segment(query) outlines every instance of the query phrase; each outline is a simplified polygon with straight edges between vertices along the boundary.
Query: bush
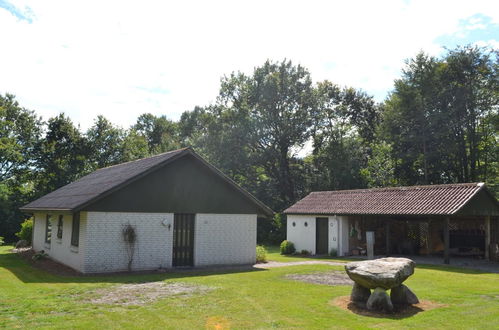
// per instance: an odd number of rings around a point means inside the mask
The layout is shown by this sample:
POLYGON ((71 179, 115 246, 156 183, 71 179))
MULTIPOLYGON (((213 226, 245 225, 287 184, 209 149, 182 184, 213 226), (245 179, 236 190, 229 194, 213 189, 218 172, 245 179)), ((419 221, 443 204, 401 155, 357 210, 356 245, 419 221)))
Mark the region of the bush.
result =
POLYGON ((257 244, 256 251, 256 262, 259 263, 266 263, 267 261, 267 251, 264 246, 258 245, 257 244))
POLYGON ((44 250, 41 250, 41 251, 37 253, 32 256, 32 259, 36 261, 39 260, 44 259, 48 257, 48 253, 47 255, 44 250))
POLYGON ((0 246, 4 244, 4 238, 0 236, 0 246))
POLYGON ((296 250, 294 245, 292 242, 285 240, 280 244, 280 253, 284 255, 291 254, 293 254, 296 250))
POLYGON ((306 256, 310 255, 312 253, 310 251, 306 250, 301 250, 301 255, 306 256))
POLYGON ((333 257, 337 257, 338 255, 337 250, 334 248, 333 247, 330 251, 329 255, 333 257))
POLYGON ((21 230, 17 233, 15 234, 19 239, 27 241, 30 246, 32 242, 32 241, 33 219, 31 217, 30 219, 26 219, 21 225, 21 230))

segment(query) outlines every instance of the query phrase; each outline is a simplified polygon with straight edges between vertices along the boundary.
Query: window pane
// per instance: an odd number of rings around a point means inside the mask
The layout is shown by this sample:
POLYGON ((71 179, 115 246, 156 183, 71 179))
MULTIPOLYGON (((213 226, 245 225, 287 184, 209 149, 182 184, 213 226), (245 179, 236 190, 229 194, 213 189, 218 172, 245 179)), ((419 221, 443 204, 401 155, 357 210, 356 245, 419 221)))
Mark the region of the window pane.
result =
POLYGON ((63 233, 63 215, 59 215, 58 223, 57 228, 57 238, 62 239, 63 233))
POLYGON ((46 243, 50 243, 51 239, 52 226, 51 221, 52 216, 48 214, 47 213, 46 220, 46 226, 45 237, 45 241, 46 243))
POLYGON ((73 214, 72 229, 71 241, 71 245, 76 246, 80 245, 79 244, 79 239, 80 219, 80 213, 78 212, 73 214))

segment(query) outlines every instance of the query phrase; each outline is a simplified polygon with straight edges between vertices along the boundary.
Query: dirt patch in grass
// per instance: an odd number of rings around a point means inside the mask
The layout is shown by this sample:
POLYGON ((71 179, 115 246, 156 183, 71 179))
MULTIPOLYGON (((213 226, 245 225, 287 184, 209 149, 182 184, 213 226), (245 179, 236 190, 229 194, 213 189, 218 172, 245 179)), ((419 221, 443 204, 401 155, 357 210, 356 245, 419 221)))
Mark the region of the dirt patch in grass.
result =
POLYGON ((214 289, 210 287, 180 282, 148 282, 146 283, 141 283, 127 284, 100 289, 96 290, 91 293, 92 297, 89 301, 94 304, 103 304, 127 306, 140 305, 144 305, 162 298, 173 296, 189 296, 197 294, 203 294, 214 289))
POLYGON ((18 249, 13 249, 11 250, 34 267, 55 275, 64 276, 81 276, 81 273, 71 268, 53 260, 47 257, 36 260, 32 260, 35 253, 32 248, 22 248, 18 249))
POLYGON ((427 300, 420 300, 420 303, 414 305, 404 306, 394 305, 394 312, 390 313, 385 313, 369 311, 365 307, 359 306, 355 304, 350 301, 350 296, 341 296, 330 301, 330 304, 352 313, 364 316, 383 318, 388 318, 399 319, 409 317, 421 312, 422 312, 438 308, 447 307, 447 305, 441 304, 427 300))
POLYGON ((353 285, 353 282, 348 276, 345 272, 339 271, 333 271, 329 272, 325 272, 306 274, 291 274, 284 276, 289 279, 300 281, 308 283, 330 285, 330 286, 349 285, 353 285))

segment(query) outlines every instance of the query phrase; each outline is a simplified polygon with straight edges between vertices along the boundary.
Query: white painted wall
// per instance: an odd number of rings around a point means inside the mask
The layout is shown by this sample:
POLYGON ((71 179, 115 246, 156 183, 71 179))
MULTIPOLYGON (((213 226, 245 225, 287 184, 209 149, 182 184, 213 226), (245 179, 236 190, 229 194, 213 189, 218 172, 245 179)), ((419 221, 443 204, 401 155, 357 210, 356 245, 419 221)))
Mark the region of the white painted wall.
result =
POLYGON ((128 270, 128 255, 122 232, 126 225, 130 224, 135 227, 137 236, 132 265, 132 270, 147 270, 171 267, 172 255, 173 219, 173 213, 153 213, 87 212, 87 235, 86 240, 87 248, 84 263, 84 272, 92 273, 124 271, 128 270))
MULTIPOLYGON (((87 212, 88 233, 86 242, 87 246, 84 264, 84 273, 126 271, 128 263, 128 255, 122 237, 122 230, 129 223, 136 228, 137 240, 132 266, 132 270, 148 270, 172 267, 173 231, 174 215, 170 213, 129 213, 107 212, 87 212), (169 230, 167 224, 171 225, 169 230)), ((194 246, 194 266, 242 264, 251 264, 255 262, 256 256, 256 228, 257 218, 256 214, 251 215, 243 214, 196 214, 195 221, 194 246)))
MULTIPOLYGON (((33 248, 37 251, 43 250, 53 259, 84 273, 95 273, 124 271, 128 270, 128 256, 125 244, 122 237, 122 230, 128 223, 135 227, 137 235, 137 239, 132 266, 132 270, 150 270, 172 267, 173 231, 173 223, 174 215, 170 213, 130 213, 108 212, 80 212, 80 236, 79 247, 71 247, 71 237, 72 215, 64 214, 63 236, 61 240, 57 239, 57 223, 59 213, 52 213, 52 239, 50 244, 45 243, 45 230, 46 214, 40 213, 34 214, 35 221, 33 243, 33 248)), ((255 262, 256 256, 256 235, 257 218, 256 214, 196 214, 195 223, 194 246, 194 266, 242 264, 251 264, 255 262)))
POLYGON ((257 214, 196 214, 195 223, 194 262, 195 266, 219 265, 242 264, 253 264, 256 260, 256 246, 257 214))
POLYGON ((328 252, 334 247, 337 251, 339 256, 343 256, 349 253, 348 240, 348 217, 344 216, 305 215, 287 215, 287 240, 293 242, 297 251, 307 250, 314 254, 316 253, 316 218, 320 217, 321 218, 327 217, 329 219, 328 224, 328 252), (304 226, 306 222, 308 226, 304 226))
POLYGON ((340 221, 335 216, 331 216, 327 218, 329 218, 329 222, 328 245, 328 250, 330 254, 332 249, 334 249, 337 251, 338 255, 340 255, 340 239, 338 233, 339 235, 339 225, 340 221))
POLYGON ((336 216, 339 220, 339 237, 340 247, 338 255, 341 256, 349 255, 350 250, 349 245, 349 225, 348 216, 336 216))
POLYGON ((314 255, 316 252, 316 216, 312 215, 287 215, 287 240, 292 242, 295 246, 298 253, 304 250, 310 251, 314 255))
POLYGON ((72 220, 72 215, 68 213, 63 213, 49 212, 52 216, 51 220, 52 226, 52 234, 50 243, 45 243, 45 239, 46 219, 47 213, 34 213, 34 220, 33 249, 37 252, 43 250, 53 259, 79 271, 83 271, 83 264, 85 245, 86 222, 83 213, 80 216, 80 229, 79 246, 77 247, 71 246, 72 220), (63 231, 61 239, 57 238, 57 227, 59 215, 63 215, 63 231))

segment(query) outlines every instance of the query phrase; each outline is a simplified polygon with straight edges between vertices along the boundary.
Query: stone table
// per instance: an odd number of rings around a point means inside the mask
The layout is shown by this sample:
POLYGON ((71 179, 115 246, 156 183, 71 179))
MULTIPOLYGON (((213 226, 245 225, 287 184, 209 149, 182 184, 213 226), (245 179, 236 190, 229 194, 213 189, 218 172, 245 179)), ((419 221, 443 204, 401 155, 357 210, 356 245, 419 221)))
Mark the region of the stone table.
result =
POLYGON ((415 264, 412 260, 405 258, 380 258, 380 259, 352 262, 345 265, 345 269, 348 275, 354 282, 354 284, 351 295, 351 301, 359 305, 365 305, 368 310, 388 312, 394 311, 393 304, 405 305, 420 303, 415 294, 406 286, 402 284, 406 279, 414 273, 415 264), (391 290, 389 298, 386 290, 391 290))

